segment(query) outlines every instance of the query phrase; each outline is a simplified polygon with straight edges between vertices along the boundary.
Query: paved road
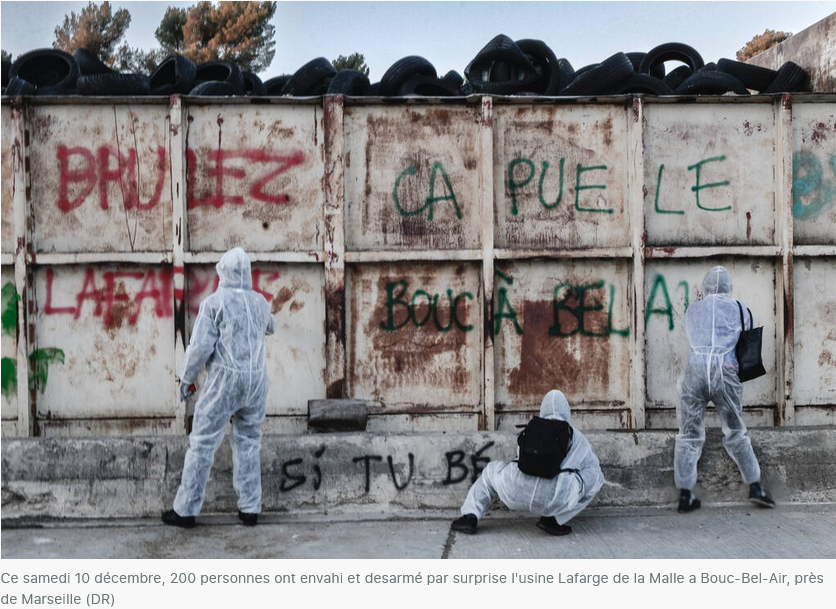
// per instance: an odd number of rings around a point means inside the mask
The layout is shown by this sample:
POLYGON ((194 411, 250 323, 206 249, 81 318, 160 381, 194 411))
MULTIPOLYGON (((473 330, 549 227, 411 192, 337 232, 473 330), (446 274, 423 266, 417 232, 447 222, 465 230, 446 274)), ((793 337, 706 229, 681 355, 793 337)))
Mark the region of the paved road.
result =
POLYGON ((549 537, 534 527, 535 518, 495 510, 481 522, 477 536, 450 532, 449 523, 457 514, 450 512, 413 512, 398 514, 266 515, 257 528, 244 528, 231 516, 200 517, 200 526, 189 531, 166 527, 156 520, 129 520, 54 522, 24 527, 6 521, 2 531, 2 558, 559 558, 836 558, 836 504, 781 505, 776 510, 766 510, 747 504, 706 507, 689 515, 679 515, 671 508, 601 508, 588 510, 572 522, 574 533, 565 537, 549 537))

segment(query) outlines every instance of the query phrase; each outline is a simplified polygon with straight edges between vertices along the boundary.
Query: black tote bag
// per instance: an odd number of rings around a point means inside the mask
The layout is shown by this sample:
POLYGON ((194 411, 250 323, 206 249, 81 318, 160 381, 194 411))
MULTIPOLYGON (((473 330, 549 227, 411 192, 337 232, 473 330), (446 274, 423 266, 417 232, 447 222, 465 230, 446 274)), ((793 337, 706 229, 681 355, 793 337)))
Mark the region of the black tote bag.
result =
POLYGON ((736 345, 735 351, 739 367, 738 375, 741 382, 745 382, 757 378, 766 374, 761 358, 762 338, 763 327, 753 328, 753 320, 751 312, 747 307, 750 319, 750 329, 746 331, 742 306, 738 300, 742 330, 736 345))

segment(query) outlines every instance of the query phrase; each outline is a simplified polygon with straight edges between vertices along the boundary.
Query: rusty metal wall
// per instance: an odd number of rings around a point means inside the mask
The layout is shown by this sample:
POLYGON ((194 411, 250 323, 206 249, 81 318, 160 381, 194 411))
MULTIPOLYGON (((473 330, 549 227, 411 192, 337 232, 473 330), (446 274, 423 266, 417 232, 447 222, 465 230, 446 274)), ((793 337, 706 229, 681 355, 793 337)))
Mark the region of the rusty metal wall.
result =
POLYGON ((186 433, 192 413, 176 399, 177 377, 197 306, 217 286, 213 265, 229 247, 244 246, 253 260, 254 286, 271 304, 278 332, 267 340, 271 387, 265 432, 304 432, 308 398, 353 397, 371 400, 370 431, 511 429, 537 411, 543 393, 554 387, 565 390, 582 428, 675 428, 676 384, 688 349, 682 328, 685 306, 700 297, 702 276, 717 263, 730 269, 738 296, 764 327, 766 377, 747 384, 744 399, 750 425, 832 424, 836 415, 836 305, 836 105, 832 96, 794 96, 680 101, 629 96, 596 100, 474 97, 450 100, 278 99, 6 100, 2 107, 3 435, 44 436, 186 433))

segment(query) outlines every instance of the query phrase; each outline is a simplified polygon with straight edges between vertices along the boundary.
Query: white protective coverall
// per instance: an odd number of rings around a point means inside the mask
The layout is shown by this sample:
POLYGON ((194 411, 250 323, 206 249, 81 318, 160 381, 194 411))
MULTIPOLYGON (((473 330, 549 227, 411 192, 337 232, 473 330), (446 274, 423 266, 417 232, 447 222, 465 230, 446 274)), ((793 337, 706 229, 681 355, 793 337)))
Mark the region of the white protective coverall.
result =
MULTIPOLYGON (((604 477, 601 471, 598 458, 594 454, 588 441, 580 431, 574 428, 572 445, 562 464, 562 469, 575 469, 579 472, 564 472, 551 479, 537 477, 520 472, 517 462, 491 461, 470 489, 461 510, 461 515, 472 514, 480 518, 493 500, 498 497, 510 510, 527 510, 537 516, 554 517, 561 526, 568 522, 589 504, 603 485, 604 477)), ((551 390, 542 400, 540 412, 540 418, 563 420, 571 424, 569 403, 561 391, 551 390)))
MULTIPOLYGON (((680 432, 676 437, 674 466, 675 482, 678 488, 690 490, 695 485, 697 476, 697 463, 701 455, 705 437, 703 421, 706 405, 710 400, 714 405, 720 418, 724 436, 723 443, 726 450, 737 465, 746 484, 760 481, 761 473, 742 416, 742 385, 739 379, 735 347, 742 329, 740 311, 737 300, 731 298, 732 282, 728 272, 723 266, 716 266, 709 271, 703 281, 704 299, 689 305, 685 317, 685 326, 690 348, 687 365, 679 383, 680 406, 677 412, 680 432)), ((748 315, 743 305, 744 319, 748 320, 748 315)))
POLYGON ((261 425, 264 418, 268 383, 265 365, 265 336, 274 333, 275 325, 269 305, 262 295, 253 291, 250 261, 242 248, 234 248, 223 255, 215 267, 220 279, 218 289, 202 302, 194 325, 181 376, 181 383, 188 385, 195 382, 201 369, 206 366, 206 380, 196 404, 189 448, 186 454, 181 482, 172 506, 179 516, 197 516, 200 512, 205 493, 205 488, 216 450, 222 440, 227 424, 232 416, 233 485, 238 497, 238 507, 241 512, 255 514, 261 512, 261 476, 260 471, 261 425))

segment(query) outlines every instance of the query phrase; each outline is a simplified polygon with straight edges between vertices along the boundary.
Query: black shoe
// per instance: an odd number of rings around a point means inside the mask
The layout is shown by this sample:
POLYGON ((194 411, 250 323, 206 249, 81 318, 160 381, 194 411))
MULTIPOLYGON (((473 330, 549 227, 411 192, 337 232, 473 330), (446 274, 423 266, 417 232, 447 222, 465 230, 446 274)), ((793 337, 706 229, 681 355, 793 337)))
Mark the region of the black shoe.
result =
POLYGON ((763 507, 772 508, 776 505, 774 501, 762 487, 759 481, 754 483, 750 484, 749 500, 763 507))
POLYGON ((177 526, 183 528, 194 528, 196 524, 194 516, 188 516, 186 517, 178 515, 174 509, 168 511, 162 512, 161 517, 163 522, 167 525, 177 526))
POLYGON ((256 526, 258 521, 258 513, 245 513, 238 510, 238 518, 243 522, 244 526, 256 526))
POLYGON ((567 525, 559 525, 554 517, 541 517, 536 524, 537 527, 550 535, 558 536, 567 535, 572 532, 572 528, 567 525))
POLYGON ((700 508, 701 504, 700 500, 693 495, 688 489, 681 489, 678 510, 679 513, 687 513, 700 508))
POLYGON ((477 530, 478 518, 473 514, 468 514, 463 516, 462 516, 454 521, 451 526, 452 529, 458 531, 468 534, 475 534, 477 530))

